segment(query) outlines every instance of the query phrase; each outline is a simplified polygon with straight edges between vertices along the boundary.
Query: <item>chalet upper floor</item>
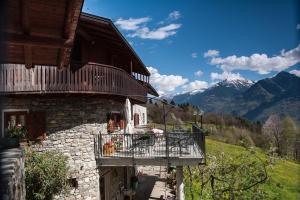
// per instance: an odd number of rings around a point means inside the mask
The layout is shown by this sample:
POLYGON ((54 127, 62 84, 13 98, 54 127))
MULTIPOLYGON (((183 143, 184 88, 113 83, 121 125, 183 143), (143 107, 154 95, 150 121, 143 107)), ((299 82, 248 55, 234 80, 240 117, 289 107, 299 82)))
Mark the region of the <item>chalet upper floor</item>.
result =
POLYGON ((7 23, 1 22, 4 40, 1 41, 0 64, 0 95, 64 93, 89 93, 122 96, 128 96, 144 102, 147 94, 158 95, 154 88, 149 83, 150 74, 146 67, 137 54, 115 26, 111 20, 81 12, 83 0, 64 1, 33 1, 27 0, 21 1, 13 0, 7 2, 7 23))

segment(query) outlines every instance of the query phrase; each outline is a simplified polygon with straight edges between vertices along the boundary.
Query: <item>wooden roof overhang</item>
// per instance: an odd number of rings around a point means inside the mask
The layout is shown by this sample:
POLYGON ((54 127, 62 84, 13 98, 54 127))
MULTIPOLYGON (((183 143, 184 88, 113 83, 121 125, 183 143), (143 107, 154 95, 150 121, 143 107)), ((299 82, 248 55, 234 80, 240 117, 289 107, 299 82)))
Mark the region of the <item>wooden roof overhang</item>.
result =
POLYGON ((70 60, 70 55, 75 35, 76 28, 83 4, 83 0, 4 0, 5 10, 3 7, 4 16, 0 23, 1 27, 1 48, 3 49, 0 54, 0 63, 25 63, 26 68, 30 68, 36 65, 51 65, 60 67, 67 66, 70 60))
POLYGON ((115 51, 119 51, 121 54, 126 56, 128 60, 128 65, 131 69, 124 70, 134 72, 147 76, 150 76, 150 73, 142 61, 131 46, 127 41, 122 35, 117 28, 110 19, 105 18, 85 13, 82 13, 79 22, 77 29, 77 34, 92 42, 97 39, 102 41, 103 43, 108 45, 109 47, 114 49, 115 51))

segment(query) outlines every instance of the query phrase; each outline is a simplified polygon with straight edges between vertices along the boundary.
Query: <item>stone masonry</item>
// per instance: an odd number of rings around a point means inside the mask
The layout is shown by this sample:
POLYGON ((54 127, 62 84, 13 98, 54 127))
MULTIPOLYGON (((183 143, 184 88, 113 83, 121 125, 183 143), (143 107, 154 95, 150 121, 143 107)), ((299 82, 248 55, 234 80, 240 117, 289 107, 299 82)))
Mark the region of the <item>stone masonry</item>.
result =
POLYGON ((67 96, 47 97, 40 97, 20 96, 15 98, 9 97, 3 100, 2 102, 0 110, 7 109, 28 109, 30 111, 46 111, 46 127, 47 139, 40 145, 36 145, 35 148, 37 151, 52 150, 58 151, 69 157, 68 161, 70 167, 71 177, 76 179, 78 183, 78 187, 71 190, 69 194, 60 195, 55 197, 55 199, 99 199, 99 172, 96 163, 94 149, 94 136, 100 132, 107 133, 107 124, 106 120, 107 114, 111 111, 119 111, 123 109, 125 100, 124 102, 101 98, 93 96, 73 96, 65 97, 67 96))

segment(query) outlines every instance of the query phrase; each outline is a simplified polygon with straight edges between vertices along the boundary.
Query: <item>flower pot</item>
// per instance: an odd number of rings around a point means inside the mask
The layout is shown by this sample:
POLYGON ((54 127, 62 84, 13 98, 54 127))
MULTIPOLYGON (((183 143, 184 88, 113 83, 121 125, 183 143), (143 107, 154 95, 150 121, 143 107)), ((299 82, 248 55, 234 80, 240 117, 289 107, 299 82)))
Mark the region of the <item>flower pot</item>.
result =
POLYGON ((106 156, 110 156, 110 155, 114 154, 115 150, 114 148, 114 144, 109 143, 105 143, 103 146, 103 155, 106 156))

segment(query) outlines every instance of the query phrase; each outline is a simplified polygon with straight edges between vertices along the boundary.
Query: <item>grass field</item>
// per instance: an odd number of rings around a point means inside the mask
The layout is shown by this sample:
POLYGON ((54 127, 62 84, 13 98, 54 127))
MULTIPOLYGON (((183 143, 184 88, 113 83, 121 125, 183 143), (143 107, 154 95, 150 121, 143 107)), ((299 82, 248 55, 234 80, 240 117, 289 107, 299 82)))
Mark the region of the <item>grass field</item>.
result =
MULTIPOLYGON (((300 200, 300 164, 295 162, 282 159, 277 159, 271 167, 268 167, 268 173, 269 179, 263 186, 264 190, 267 192, 271 199, 294 200, 300 200)), ((222 151, 226 155, 234 157, 246 151, 245 148, 237 145, 228 144, 223 142, 218 141, 206 138, 206 150, 207 154, 214 155, 220 154, 222 151)), ((255 150, 258 156, 263 159, 267 159, 267 155, 265 153, 262 149, 256 148, 255 150)), ((159 128, 163 129, 164 128, 162 124, 152 124, 153 127, 159 128)), ((167 127, 168 130, 172 130, 173 126, 169 125, 167 127)), ((190 125, 185 128, 190 128, 190 125)), ((189 199, 189 196, 186 198, 189 199)))
MULTIPOLYGON (((270 178, 267 182, 263 187, 273 199, 294 200, 300 200, 300 165, 294 162, 281 159, 278 159, 273 166, 268 168, 268 174, 270 178)), ((235 156, 246 150, 244 148, 236 145, 227 144, 222 142, 214 141, 216 140, 206 139, 206 147, 207 153, 213 155, 222 152, 230 156, 235 156)), ((255 149, 259 157, 263 158, 267 157, 265 153, 259 149, 255 149)))

